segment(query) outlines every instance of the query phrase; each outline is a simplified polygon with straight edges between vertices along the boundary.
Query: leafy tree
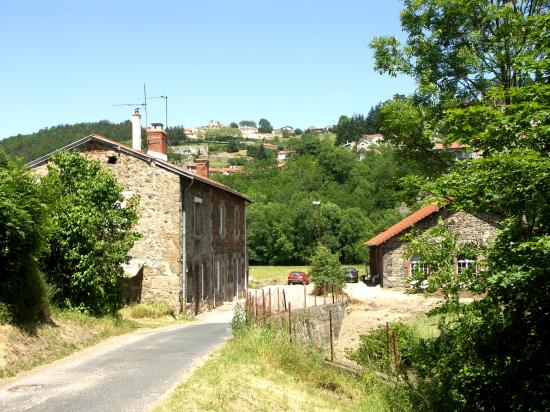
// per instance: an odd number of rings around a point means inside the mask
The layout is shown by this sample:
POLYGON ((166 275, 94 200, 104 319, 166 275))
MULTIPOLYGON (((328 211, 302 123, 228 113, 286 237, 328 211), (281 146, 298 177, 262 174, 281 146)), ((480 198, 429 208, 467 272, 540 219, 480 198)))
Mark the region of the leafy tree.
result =
POLYGON ((342 268, 339 260, 339 256, 337 253, 333 253, 325 246, 321 244, 318 244, 314 254, 311 258, 311 278, 317 289, 321 291, 324 284, 333 285, 341 289, 345 283, 342 268))
POLYGON ((73 307, 95 314, 114 313, 122 303, 120 284, 122 273, 121 264, 128 261, 128 252, 139 235, 130 230, 138 220, 137 207, 137 197, 125 201, 121 194, 122 190, 111 173, 102 169, 98 161, 88 161, 82 154, 71 152, 60 152, 53 156, 48 167, 48 173, 41 181, 51 201, 49 211, 52 227, 49 243, 49 250, 44 260, 44 270, 48 280, 56 288, 53 297, 54 302, 61 307, 73 307))
POLYGON ((261 133, 271 133, 273 130, 273 128, 270 122, 266 119, 263 118, 259 120, 259 124, 258 132, 261 133))
POLYGON ((0 167, 0 316, 0 322, 13 321, 17 323, 31 323, 46 319, 48 315, 48 289, 43 275, 39 269, 39 262, 47 246, 48 224, 48 212, 38 186, 28 171, 5 162, 5 166, 0 167))
POLYGON ((167 134, 168 144, 170 146, 176 146, 180 145, 185 142, 187 137, 186 136, 184 129, 181 125, 176 127, 168 127, 166 130, 167 134))
MULTIPOLYGON (((545 38, 540 36, 541 30, 544 26, 544 16, 550 8, 547 1, 535 0, 509 0, 503 1, 481 0, 466 1, 460 0, 425 0, 421 1, 407 1, 401 15, 401 27, 408 35, 406 48, 393 36, 375 38, 371 43, 375 58, 375 69, 394 76, 401 72, 416 78, 420 93, 434 94, 443 99, 459 98, 469 101, 477 101, 493 86, 503 87, 505 96, 510 88, 523 86, 531 81, 524 71, 524 61, 542 61, 545 38)), ((510 103, 509 96, 505 97, 505 102, 510 103)))
POLYGON ((386 38, 374 42, 378 68, 391 73, 404 72, 414 75, 419 83, 418 105, 425 110, 423 133, 434 135, 446 131, 449 141, 459 137, 484 149, 485 158, 455 164, 449 173, 427 183, 423 189, 440 199, 453 198, 452 208, 474 212, 496 213, 503 217, 502 229, 487 254, 486 268, 467 285, 474 291, 484 293, 484 298, 460 309, 440 322, 440 336, 423 344, 413 365, 419 378, 417 389, 435 391, 437 400, 430 409, 467 410, 546 410, 550 408, 547 394, 550 389, 550 358, 545 348, 550 345, 550 335, 547 325, 550 290, 549 255, 550 223, 548 190, 550 170, 548 155, 549 74, 548 3, 540 1, 435 1, 407 2, 401 22, 410 35, 406 50, 399 48, 396 41, 386 38))
POLYGON ((231 122, 230 124, 230 128, 235 128, 235 129, 239 127, 239 125, 235 122, 231 122))
POLYGON ((239 122, 239 126, 242 127, 253 127, 253 128, 257 127, 256 122, 251 120, 243 120, 239 122))
POLYGON ((235 153, 239 151, 240 149, 238 144, 236 140, 231 140, 228 144, 226 150, 230 153, 235 153))
MULTIPOLYGON (((341 145, 347 142, 358 142, 363 134, 372 134, 378 132, 378 128, 372 124, 375 118, 375 113, 369 114, 371 118, 366 118, 360 114, 355 114, 350 118, 346 116, 340 116, 338 123, 335 128, 336 136, 336 144, 341 145)), ((372 112, 375 109, 371 109, 372 112)))
POLYGON ((297 129, 294 129, 294 134, 298 136, 298 135, 302 135, 303 134, 303 130, 299 128, 295 128, 297 129))

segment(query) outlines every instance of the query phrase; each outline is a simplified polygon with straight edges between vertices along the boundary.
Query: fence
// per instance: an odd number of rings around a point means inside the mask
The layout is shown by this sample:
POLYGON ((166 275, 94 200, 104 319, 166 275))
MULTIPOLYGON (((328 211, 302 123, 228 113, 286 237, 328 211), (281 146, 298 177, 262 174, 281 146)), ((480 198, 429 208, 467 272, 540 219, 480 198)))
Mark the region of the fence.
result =
POLYGON ((347 303, 343 294, 338 288, 331 285, 324 288, 321 294, 317 295, 314 286, 289 286, 271 287, 262 289, 250 290, 246 296, 245 309, 247 321, 262 324, 270 324, 287 330, 290 339, 309 343, 324 351, 328 360, 337 361, 338 355, 336 347, 347 303))

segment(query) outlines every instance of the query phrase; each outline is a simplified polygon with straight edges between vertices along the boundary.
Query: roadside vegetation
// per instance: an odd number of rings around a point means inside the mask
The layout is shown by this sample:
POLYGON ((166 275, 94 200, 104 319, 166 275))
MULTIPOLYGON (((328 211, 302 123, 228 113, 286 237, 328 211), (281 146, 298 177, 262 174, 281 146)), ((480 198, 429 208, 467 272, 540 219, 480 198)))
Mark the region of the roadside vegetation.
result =
POLYGON ((32 329, 6 324, 0 324, 0 379, 11 377, 21 372, 59 359, 111 337, 128 333, 143 328, 155 328, 191 320, 187 317, 179 318, 175 317, 173 308, 166 302, 161 300, 145 304, 139 304, 128 306, 122 309, 115 316, 91 316, 74 309, 53 309, 47 322, 32 325, 32 329))
POLYGON ((237 331, 232 339, 182 384, 178 386, 171 396, 156 407, 155 411, 168 411, 185 410, 205 411, 209 410, 232 411, 252 410, 257 411, 296 411, 333 410, 346 411, 369 410, 381 410, 364 395, 363 384, 353 375, 326 365, 321 354, 297 342, 290 343, 287 336, 275 329, 252 326, 247 326, 237 331))

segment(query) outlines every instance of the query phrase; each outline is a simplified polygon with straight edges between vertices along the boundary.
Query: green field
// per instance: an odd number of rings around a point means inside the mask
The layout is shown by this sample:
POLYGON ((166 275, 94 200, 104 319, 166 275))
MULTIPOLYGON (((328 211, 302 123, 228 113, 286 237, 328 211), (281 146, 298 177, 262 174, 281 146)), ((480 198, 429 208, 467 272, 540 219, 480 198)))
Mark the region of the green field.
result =
MULTIPOLYGON (((287 276, 292 271, 302 271, 307 273, 311 270, 309 266, 301 266, 297 265, 293 266, 251 266, 249 268, 249 286, 252 288, 256 288, 271 285, 282 285, 287 283, 287 276)), ((361 277, 365 272, 365 268, 363 264, 348 265, 342 265, 342 268, 351 267, 356 267, 361 277)))

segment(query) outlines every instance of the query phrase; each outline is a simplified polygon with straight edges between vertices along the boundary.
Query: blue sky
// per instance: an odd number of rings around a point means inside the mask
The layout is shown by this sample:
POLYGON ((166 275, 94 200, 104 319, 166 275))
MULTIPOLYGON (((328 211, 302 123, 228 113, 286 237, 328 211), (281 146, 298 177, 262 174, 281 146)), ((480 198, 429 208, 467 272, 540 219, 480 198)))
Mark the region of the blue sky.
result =
MULTIPOLYGON (((400 0, 316 0, 155 0, 0 0, 0 138, 55 125, 99 120, 122 121, 130 117, 133 108, 113 104, 139 102, 143 97, 143 83, 147 85, 148 96, 168 95, 168 125, 199 126, 214 118, 225 123, 266 118, 277 128, 288 124, 296 127, 321 126, 336 123, 341 114, 367 113, 371 106, 398 93, 409 94, 415 86, 410 78, 392 78, 374 72, 369 42, 375 36, 393 34, 400 36, 399 13, 402 5, 400 0)), ((149 122, 164 121, 164 100, 149 100, 149 122)))

